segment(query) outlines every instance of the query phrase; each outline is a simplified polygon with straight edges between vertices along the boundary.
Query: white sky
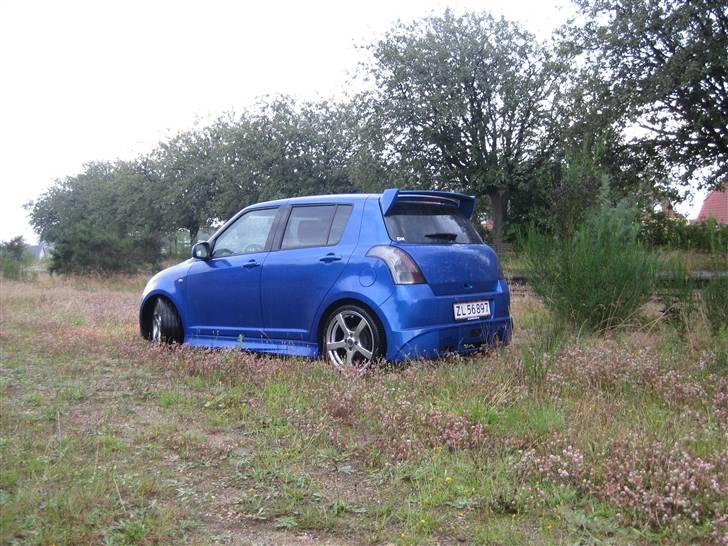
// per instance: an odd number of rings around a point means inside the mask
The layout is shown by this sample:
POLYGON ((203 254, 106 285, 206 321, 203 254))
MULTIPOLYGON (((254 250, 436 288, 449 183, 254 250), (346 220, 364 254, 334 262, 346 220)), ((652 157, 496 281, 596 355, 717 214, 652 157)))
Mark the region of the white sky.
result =
POLYGON ((226 111, 241 111, 266 94, 288 94, 300 100, 341 96, 364 53, 356 48, 380 37, 397 19, 408 20, 442 12, 448 7, 459 13, 466 9, 488 11, 520 22, 543 39, 570 14, 569 0, 471 0, 263 1, 252 2, 212 0, 201 2, 156 0, 76 1, 0 0, 0 242, 22 233, 29 243, 37 239, 27 222, 23 203, 38 197, 57 178, 78 173, 84 163, 94 160, 129 159, 150 149, 167 136, 207 121, 226 111))

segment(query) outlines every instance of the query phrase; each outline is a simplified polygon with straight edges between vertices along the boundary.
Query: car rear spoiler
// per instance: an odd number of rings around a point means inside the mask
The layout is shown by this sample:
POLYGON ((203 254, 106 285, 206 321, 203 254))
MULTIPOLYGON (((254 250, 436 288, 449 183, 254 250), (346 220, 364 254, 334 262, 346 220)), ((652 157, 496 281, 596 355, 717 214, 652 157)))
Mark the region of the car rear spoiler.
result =
POLYGON ((438 191, 416 190, 401 190, 394 188, 385 190, 380 197, 380 205, 384 216, 390 214, 394 205, 400 202, 439 203, 455 206, 459 209, 466 218, 470 219, 473 212, 475 200, 475 196, 458 193, 438 191))

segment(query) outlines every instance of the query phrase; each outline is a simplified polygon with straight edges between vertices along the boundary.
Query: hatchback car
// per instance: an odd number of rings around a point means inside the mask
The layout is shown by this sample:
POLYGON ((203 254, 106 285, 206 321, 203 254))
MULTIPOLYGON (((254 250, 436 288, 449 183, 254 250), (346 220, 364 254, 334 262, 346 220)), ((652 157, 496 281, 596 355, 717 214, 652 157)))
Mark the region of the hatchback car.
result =
POLYGON ((433 358, 452 353, 470 353, 496 343, 508 343, 511 335, 510 293, 494 251, 483 242, 470 222, 475 198, 453 192, 388 190, 382 193, 301 197, 261 203, 245 208, 222 226, 209 240, 193 246, 191 259, 157 273, 148 283, 142 295, 139 318, 142 335, 149 340, 209 347, 224 347, 306 357, 325 356, 335 367, 365 369, 377 357, 392 361, 419 358, 433 358))

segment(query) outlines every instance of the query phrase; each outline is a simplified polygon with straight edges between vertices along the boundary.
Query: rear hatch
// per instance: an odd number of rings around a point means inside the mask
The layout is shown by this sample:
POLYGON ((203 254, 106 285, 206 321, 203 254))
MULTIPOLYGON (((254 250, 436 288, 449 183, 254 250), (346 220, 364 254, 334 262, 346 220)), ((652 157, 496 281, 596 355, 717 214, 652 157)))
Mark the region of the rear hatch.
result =
POLYGON ((436 192, 399 192, 396 198, 382 207, 386 226, 394 245, 407 252, 416 262, 435 295, 446 296, 495 291, 500 274, 497 257, 492 249, 484 244, 469 220, 473 197, 436 192))

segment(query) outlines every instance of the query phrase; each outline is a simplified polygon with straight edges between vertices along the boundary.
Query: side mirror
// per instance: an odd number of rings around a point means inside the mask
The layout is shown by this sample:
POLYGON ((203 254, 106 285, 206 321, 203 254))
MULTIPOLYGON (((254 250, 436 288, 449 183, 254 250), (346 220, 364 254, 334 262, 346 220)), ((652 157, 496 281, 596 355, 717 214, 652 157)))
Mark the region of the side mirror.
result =
POLYGON ((192 248, 192 257, 198 259, 204 260, 208 260, 211 256, 210 245, 208 241, 203 241, 195 244, 192 248))

